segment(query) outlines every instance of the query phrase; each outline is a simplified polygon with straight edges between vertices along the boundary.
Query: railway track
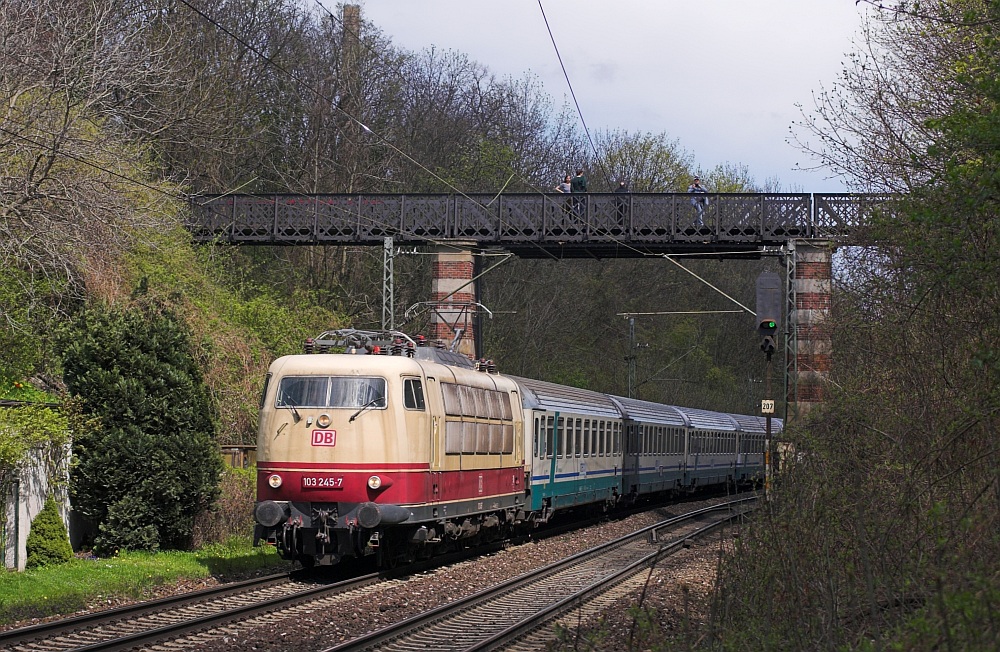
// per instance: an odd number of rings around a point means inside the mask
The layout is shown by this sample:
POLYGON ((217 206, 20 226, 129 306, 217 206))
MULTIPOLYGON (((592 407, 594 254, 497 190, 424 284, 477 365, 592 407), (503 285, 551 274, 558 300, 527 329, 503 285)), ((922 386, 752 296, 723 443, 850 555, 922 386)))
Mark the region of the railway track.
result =
POLYGON ((287 607, 333 592, 344 592, 364 587, 381 580, 377 573, 333 584, 320 582, 301 573, 284 573, 93 613, 0 633, 0 649, 21 652, 107 651, 128 649, 208 627, 220 626, 228 622, 287 607))
MULTIPOLYGON (((18 652, 69 652, 125 650, 156 645, 158 649, 187 649, 193 640, 221 638, 217 632, 238 621, 242 622, 274 612, 293 610, 300 604, 304 610, 313 609, 317 603, 348 599, 353 595, 362 595, 365 589, 378 584, 485 554, 499 547, 485 546, 444 555, 391 572, 373 573, 338 582, 323 581, 305 572, 283 573, 74 617, 33 626, 0 632, 0 649, 18 652)), ((581 522, 556 525, 537 532, 531 538, 542 539, 579 529, 581 522)))
POLYGON ((582 604, 653 564, 661 557, 678 549, 687 541, 745 513, 755 498, 744 498, 720 504, 666 520, 454 602, 348 642, 329 648, 323 652, 358 652, 364 650, 410 652, 414 650, 457 651, 465 652, 500 649, 582 604))
MULTIPOLYGON (((306 571, 278 574, 165 598, 92 613, 33 626, 0 632, 0 650, 19 652, 88 652, 124 650, 166 642, 163 647, 171 647, 169 641, 258 616, 362 589, 386 581, 464 560, 498 550, 503 544, 495 544, 446 554, 393 571, 369 574, 335 583, 321 582, 306 571)), ((578 522, 549 528, 536 534, 536 539, 554 536, 579 527, 578 522)))

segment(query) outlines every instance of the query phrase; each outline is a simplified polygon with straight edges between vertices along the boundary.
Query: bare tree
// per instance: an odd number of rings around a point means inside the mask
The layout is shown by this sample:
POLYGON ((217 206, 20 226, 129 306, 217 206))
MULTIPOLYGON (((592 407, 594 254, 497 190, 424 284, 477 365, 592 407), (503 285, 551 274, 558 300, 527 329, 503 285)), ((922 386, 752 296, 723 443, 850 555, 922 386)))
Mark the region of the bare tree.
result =
POLYGON ((121 99, 155 78, 162 52, 148 51, 141 38, 142 26, 130 21, 117 1, 67 2, 11 0, 0 16, 0 57, 0 92, 4 108, 0 121, 0 260, 6 268, 20 269, 80 288, 89 272, 91 281, 113 283, 116 257, 133 246, 142 229, 165 228, 175 221, 172 189, 152 182, 148 164, 151 152, 125 138, 121 132, 121 114, 115 109, 121 99))

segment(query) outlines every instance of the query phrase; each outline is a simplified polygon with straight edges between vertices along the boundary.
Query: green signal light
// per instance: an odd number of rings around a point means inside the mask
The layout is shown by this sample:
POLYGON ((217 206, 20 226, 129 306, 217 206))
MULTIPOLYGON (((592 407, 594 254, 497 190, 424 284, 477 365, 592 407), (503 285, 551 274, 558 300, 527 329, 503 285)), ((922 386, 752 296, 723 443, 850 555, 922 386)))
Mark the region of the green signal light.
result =
POLYGON ((764 327, 767 328, 776 328, 776 322, 774 321, 767 321, 765 322, 764 323, 764 327))

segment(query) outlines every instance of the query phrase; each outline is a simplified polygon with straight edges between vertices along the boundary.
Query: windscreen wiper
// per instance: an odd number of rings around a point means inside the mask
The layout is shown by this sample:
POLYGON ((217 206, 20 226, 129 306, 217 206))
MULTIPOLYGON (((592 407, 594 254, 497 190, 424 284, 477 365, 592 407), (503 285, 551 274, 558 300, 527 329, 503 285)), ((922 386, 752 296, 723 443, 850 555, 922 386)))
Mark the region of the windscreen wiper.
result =
POLYGON ((353 422, 361 413, 365 411, 373 405, 379 402, 384 400, 384 397, 380 396, 373 399, 360 408, 349 418, 349 422, 353 422))
POLYGON ((283 394, 284 401, 284 405, 290 408, 292 412, 294 420, 296 423, 301 420, 301 417, 292 401, 290 396, 286 393, 283 394))

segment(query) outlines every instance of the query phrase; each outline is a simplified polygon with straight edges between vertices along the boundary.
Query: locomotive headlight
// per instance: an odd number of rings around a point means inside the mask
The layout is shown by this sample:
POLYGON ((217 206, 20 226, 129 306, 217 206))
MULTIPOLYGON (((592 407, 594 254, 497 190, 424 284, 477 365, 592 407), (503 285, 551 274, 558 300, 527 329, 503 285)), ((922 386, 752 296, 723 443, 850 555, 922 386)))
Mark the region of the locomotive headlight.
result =
POLYGON ((370 489, 375 490, 379 489, 382 485, 382 479, 377 475, 373 475, 368 478, 367 484, 370 489))
POLYGON ((282 484, 282 479, 280 475, 276 474, 273 474, 268 477, 267 481, 269 486, 274 489, 279 488, 282 484))
POLYGON ((317 419, 317 425, 321 428, 325 428, 329 426, 332 422, 331 417, 327 414, 321 414, 317 419))

